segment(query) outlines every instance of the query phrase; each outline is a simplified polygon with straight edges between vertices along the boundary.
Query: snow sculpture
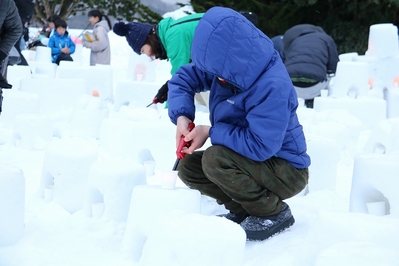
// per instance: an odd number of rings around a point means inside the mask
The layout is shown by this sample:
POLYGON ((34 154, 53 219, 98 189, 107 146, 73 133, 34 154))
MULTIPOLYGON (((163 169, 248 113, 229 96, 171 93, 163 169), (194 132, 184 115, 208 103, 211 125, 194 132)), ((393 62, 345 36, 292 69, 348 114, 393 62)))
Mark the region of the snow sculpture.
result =
POLYGON ((68 65, 61 65, 57 67, 57 71, 56 78, 61 79, 82 79, 86 80, 88 88, 87 94, 91 94, 92 90, 97 90, 99 93, 99 97, 107 101, 113 101, 113 71, 111 66, 107 65, 86 66, 80 65, 81 66, 72 65, 66 64, 68 65))
POLYGON ((86 215, 89 216, 95 217, 94 211, 92 213, 93 204, 103 204, 104 208, 103 219, 121 222, 126 222, 133 188, 138 185, 142 185, 146 184, 146 171, 143 165, 133 161, 127 160, 101 160, 92 164, 89 171, 88 186, 84 209, 86 215))
POLYGON ((195 214, 188 214, 181 211, 169 211, 160 216, 153 231, 151 231, 143 248, 140 264, 145 265, 206 265, 210 264, 223 266, 242 265, 243 263, 246 241, 246 236, 244 230, 237 224, 220 217, 195 214))
POLYGON ((7 126, 12 126, 14 122, 17 115, 26 113, 35 114, 40 114, 40 104, 38 95, 17 90, 3 90, 3 98, 4 96, 2 107, 2 112, 0 116, 0 122, 4 123, 7 126))
POLYGON ((40 105, 40 110, 41 114, 52 115, 56 113, 71 109, 71 108, 75 103, 77 98, 82 95, 87 94, 87 88, 88 86, 86 80, 73 78, 69 79, 54 79, 46 78, 46 80, 34 78, 27 78, 20 81, 20 91, 37 94, 39 99, 40 105))
POLYGON ((19 114, 16 118, 13 127, 13 136, 15 145, 27 149, 44 149, 47 145, 52 139, 53 135, 52 128, 52 123, 48 117, 37 114, 19 114))
POLYGON ((318 112, 326 110, 342 110, 347 111, 351 115, 359 119, 362 123, 364 129, 368 129, 372 128, 375 124, 382 120, 386 118, 386 101, 375 97, 367 96, 368 97, 354 98, 347 97, 343 98, 323 97, 316 97, 314 101, 314 109, 318 112))
POLYGON ((333 139, 320 136, 312 135, 307 135, 307 152, 311 158, 312 162, 309 168, 309 179, 308 188, 310 192, 326 189, 335 190, 336 184, 337 167, 339 162, 340 154, 341 149, 337 142, 333 139))
POLYGON ((349 211, 354 212, 369 213, 367 207, 367 203, 376 202, 385 202, 385 214, 399 215, 399 195, 396 190, 399 186, 399 163, 399 153, 382 154, 383 149, 376 148, 376 153, 369 153, 358 155, 355 159, 353 172, 352 183, 350 198, 350 206, 349 211))
POLYGON ((159 89, 164 83, 154 82, 142 82, 127 80, 120 80, 115 83, 115 93, 114 108, 116 111, 119 110, 122 105, 131 105, 135 107, 145 107, 152 102, 153 97, 155 96, 159 89))
POLYGON ((52 61, 51 52, 51 48, 50 48, 46 46, 37 46, 36 49, 35 58, 34 62, 44 62, 51 63, 52 61))
POLYGON ((24 226, 25 204, 25 179, 22 170, 14 166, 0 163, 0 246, 7 246, 15 244, 19 241, 23 234, 24 226))
POLYGON ((100 98, 87 95, 81 95, 76 102, 73 113, 70 126, 70 131, 69 135, 73 137, 88 138, 99 138, 101 124, 104 119, 108 117, 109 113, 108 107, 104 100, 100 98))
POLYGON ((373 153, 377 147, 378 147, 384 151, 380 153, 391 153, 399 150, 399 138, 398 140, 399 132, 399 118, 393 118, 389 119, 385 119, 379 122, 372 130, 370 136, 365 145, 362 152, 369 153, 373 153))
POLYGON ((97 142, 80 139, 74 139, 65 139, 55 140, 50 143, 46 150, 42 170, 41 182, 39 190, 39 197, 43 198, 44 194, 44 187, 48 185, 54 185, 54 201, 60 205, 69 212, 73 213, 83 208, 85 198, 90 166, 93 162, 97 161, 98 155, 97 142))
POLYGON ((185 188, 180 188, 172 190, 167 189, 163 189, 159 186, 139 185, 134 187, 125 231, 122 243, 122 251, 127 257, 131 257, 136 260, 139 260, 142 252, 142 250, 147 238, 151 233, 159 222, 159 219, 165 211, 180 210, 189 213, 200 213, 201 209, 200 207, 201 195, 198 191, 185 188))
POLYGON ((143 81, 151 82, 155 81, 156 77, 155 75, 156 61, 152 61, 147 55, 141 54, 143 55, 138 55, 131 50, 129 52, 129 60, 126 74, 126 78, 131 80, 140 82, 143 81))
POLYGON ((337 98, 343 98, 348 96, 352 96, 353 98, 360 97, 368 95, 369 87, 368 81, 369 75, 369 69, 368 64, 364 62, 360 62, 340 61, 337 66, 336 76, 331 82, 329 89, 329 96, 337 98))
POLYGON ((49 62, 35 62, 34 73, 35 74, 39 74, 47 76, 49 78, 55 78, 57 66, 57 64, 53 63, 49 62))
POLYGON ((7 67, 7 79, 9 83, 13 85, 13 90, 18 90, 20 85, 20 80, 24 78, 29 78, 31 75, 31 70, 29 66, 21 65, 12 65, 7 67))

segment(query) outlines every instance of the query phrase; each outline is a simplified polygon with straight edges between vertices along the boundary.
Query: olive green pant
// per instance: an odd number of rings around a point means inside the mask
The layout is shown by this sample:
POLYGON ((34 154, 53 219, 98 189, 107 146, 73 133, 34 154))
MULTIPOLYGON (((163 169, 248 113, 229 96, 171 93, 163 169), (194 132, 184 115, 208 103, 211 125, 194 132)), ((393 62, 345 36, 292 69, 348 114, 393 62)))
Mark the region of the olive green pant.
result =
POLYGON ((233 213, 240 214, 248 214, 252 216, 267 216, 276 214, 280 212, 282 200, 292 197, 302 191, 308 183, 308 169, 297 169, 285 160, 277 157, 273 157, 263 162, 254 161, 235 152, 223 146, 215 145, 203 151, 197 151, 190 155, 186 155, 184 159, 181 159, 177 168, 179 177, 189 188, 198 190, 203 194, 216 199, 219 204, 223 204, 226 208, 233 213))

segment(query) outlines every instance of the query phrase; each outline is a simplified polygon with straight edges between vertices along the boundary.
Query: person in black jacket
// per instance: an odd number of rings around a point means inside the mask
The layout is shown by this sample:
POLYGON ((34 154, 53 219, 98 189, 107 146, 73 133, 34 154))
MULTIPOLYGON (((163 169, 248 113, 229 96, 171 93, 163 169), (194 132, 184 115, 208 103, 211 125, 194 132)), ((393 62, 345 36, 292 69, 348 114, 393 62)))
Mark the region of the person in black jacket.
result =
POLYGON ((14 0, 15 3, 17 7, 19 15, 21 19, 23 32, 21 38, 18 40, 14 46, 17 50, 20 56, 20 63, 17 64, 19 65, 25 65, 27 66, 28 64, 21 52, 21 43, 23 39, 26 43, 29 39, 29 24, 34 12, 35 5, 34 4, 31 0, 14 0))
POLYGON ((6 72, 8 55, 10 51, 13 46, 21 36, 22 32, 22 25, 21 20, 19 16, 17 8, 13 0, 0 0, 0 112, 1 114, 2 98, 2 88, 11 88, 12 86, 7 81, 4 77, 6 72))
POLYGON ((305 99, 305 105, 309 108, 313 108, 313 102, 315 97, 320 95, 320 91, 328 87, 331 75, 335 75, 337 64, 339 60, 338 53, 334 40, 328 35, 324 31, 321 27, 309 24, 300 24, 288 29, 284 34, 282 39, 284 51, 285 59, 284 63, 295 87, 298 97, 305 99))

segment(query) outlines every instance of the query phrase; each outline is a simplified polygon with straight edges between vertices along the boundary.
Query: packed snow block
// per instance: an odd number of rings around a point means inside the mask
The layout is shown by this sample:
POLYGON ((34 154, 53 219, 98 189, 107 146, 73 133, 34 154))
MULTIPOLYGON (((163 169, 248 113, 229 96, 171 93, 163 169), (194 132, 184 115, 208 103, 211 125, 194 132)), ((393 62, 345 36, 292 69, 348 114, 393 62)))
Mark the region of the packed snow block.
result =
POLYGON ((368 203, 377 202, 385 202, 385 214, 399 215, 399 195, 397 192, 399 185, 399 153, 382 154, 380 153, 365 153, 355 157, 350 198, 350 204, 349 211, 354 212, 369 213, 369 210, 367 206, 368 203))
POLYGON ((21 80, 20 85, 20 90, 24 92, 33 93, 37 94, 39 99, 40 105, 40 114, 52 114, 69 109, 75 104, 77 98, 82 95, 88 94, 87 90, 88 86, 86 80, 84 79, 73 78, 69 79, 59 79, 51 78, 45 79, 27 78, 21 80))
POLYGON ((386 92, 385 97, 385 99, 387 103, 387 118, 399 118, 399 87, 397 86, 395 87, 389 87, 386 92))
POLYGON ((10 85, 11 84, 13 86, 12 89, 17 90, 19 89, 20 85, 20 80, 24 78, 29 78, 31 75, 31 69, 29 66, 21 65, 11 65, 13 66, 8 66, 7 71, 7 79, 10 85))
POLYGON ((340 157, 340 153, 341 149, 337 142, 333 139, 315 135, 307 135, 306 140, 307 148, 307 152, 311 158, 311 164, 309 167, 309 177, 308 188, 310 192, 327 189, 335 191, 336 186, 337 170, 338 164, 340 157))
POLYGON ((344 98, 322 97, 316 97, 314 100, 314 109, 318 112, 328 110, 338 110, 347 111, 351 115, 359 119, 362 123, 364 129, 370 129, 381 120, 386 119, 386 101, 375 97, 365 96, 367 97, 356 98, 352 98, 348 97, 344 98))
POLYGON ((139 261, 140 265, 186 265, 199 266, 211 264, 223 266, 243 265, 246 241, 246 235, 241 226, 226 219, 214 216, 207 216, 199 214, 188 214, 181 211, 170 211, 160 215, 153 231, 151 231, 143 248, 142 255, 139 261))
POLYGON ((52 124, 51 120, 47 117, 39 114, 20 114, 16 116, 15 121, 13 127, 13 137, 15 145, 25 149, 31 149, 40 150, 45 148, 52 139, 53 135, 53 131, 52 124))
POLYGON ((371 89, 368 94, 379 98, 385 98, 386 90, 390 88, 390 87, 394 85, 399 75, 399 71, 397 66, 399 65, 399 56, 382 59, 374 57, 369 57, 365 56, 360 58, 369 60, 370 72, 370 79, 371 89))
POLYGON ((93 218, 95 215, 92 211, 94 204, 104 203, 104 211, 102 218, 106 220, 112 220, 120 222, 126 222, 133 188, 138 185, 146 185, 146 172, 145 168, 142 164, 129 160, 104 160, 98 161, 92 164, 89 172, 88 187, 84 210, 86 215, 93 218))
POLYGON ((55 77, 57 66, 55 63, 47 62, 34 62, 34 69, 33 73, 47 76, 49 78, 55 78, 55 77))
POLYGON ((156 60, 152 60, 148 56, 144 54, 138 55, 130 49, 129 54, 129 58, 128 65, 126 73, 126 78, 134 81, 143 82, 141 81, 151 82, 155 81, 156 77, 155 74, 156 64, 156 60))
POLYGON ((375 127, 373 127, 370 135, 366 143, 363 148, 363 153, 382 153, 382 154, 386 153, 399 152, 399 118, 392 118, 388 119, 381 120, 375 127))
POLYGON ((26 50, 21 50, 21 53, 25 58, 28 64, 31 68, 31 70, 33 70, 32 67, 32 62, 36 61, 35 60, 36 55, 36 51, 34 50, 30 50, 24 49, 26 50))
POLYGON ((0 246, 8 246, 16 244, 22 237, 24 228, 25 206, 25 179, 22 170, 14 166, 0 163, 0 246))
MULTIPOLYGON (((323 137, 328 138, 335 140, 337 145, 341 150, 345 149, 354 153, 357 149, 357 144, 359 136, 363 126, 361 121, 357 118, 351 115, 347 111, 339 110, 324 110, 326 111, 316 112, 312 124, 307 124, 305 128, 305 135, 309 134, 323 137)), ((305 108, 311 110, 311 109, 305 108)))
POLYGON ((70 129, 68 135, 72 137, 89 138, 99 138, 101 125, 103 120, 108 117, 109 113, 108 106, 104 100, 98 97, 94 97, 89 95, 81 95, 77 100, 74 108, 73 113, 70 124, 70 129))
POLYGON ((82 79, 86 80, 88 88, 87 93, 91 94, 93 90, 97 91, 99 93, 99 97, 104 100, 112 102, 113 100, 113 71, 111 66, 83 66, 75 66, 67 65, 61 66, 61 65, 57 67, 56 79, 82 79))
POLYGON ((172 190, 167 189, 163 189, 159 186, 139 185, 133 188, 128 217, 122 243, 122 251, 126 256, 138 261, 140 258, 145 242, 159 222, 159 218, 163 215, 164 212, 175 210, 180 210, 190 214, 196 213, 199 214, 201 210, 200 201, 201 203, 201 195, 198 191, 185 188, 180 188, 172 190))
POLYGON ((91 164, 98 160, 98 146, 96 142, 75 138, 54 140, 47 146, 43 163, 40 188, 38 193, 40 198, 44 198, 44 188, 49 185, 54 185, 54 201, 64 208, 68 212, 73 213, 83 208, 86 192, 88 177, 91 164))
POLYGON ((379 265, 399 265, 399 255, 397 251, 399 248, 399 229, 399 219, 392 217, 380 217, 362 214, 357 214, 341 211, 330 211, 320 210, 312 220, 311 225, 303 241, 303 246, 298 250, 295 262, 299 265, 368 265, 372 262, 378 262, 379 265))
POLYGON ((370 25, 370 29, 368 41, 368 48, 365 54, 367 56, 374 56, 382 59, 390 57, 394 57, 399 55, 398 30, 395 24, 389 23, 383 23, 379 24, 370 25))
POLYGON ((101 150, 111 157, 134 158, 139 150, 145 148, 150 150, 157 164, 161 168, 168 169, 172 167, 176 159, 175 153, 176 149, 175 142, 173 141, 163 142, 160 147, 159 139, 160 129, 162 129, 163 138, 173 140, 175 139, 176 129, 174 125, 168 121, 164 121, 160 122, 158 118, 151 119, 155 114, 147 109, 145 113, 139 111, 137 114, 141 113, 143 115, 141 119, 135 116, 131 116, 130 119, 114 118, 107 118, 103 120, 100 130, 100 138, 99 138, 101 150), (164 157, 165 150, 169 150, 172 154, 167 161, 164 157), (144 118, 148 121, 143 121, 144 118), (136 118, 138 120, 132 120, 136 118))
POLYGON ((82 64, 83 62, 83 44, 75 44, 75 51, 71 56, 73 60, 73 62, 77 63, 78 64, 82 64))
POLYGON ((33 93, 24 92, 16 90, 3 90, 3 97, 2 112, 0 116, 0 122, 7 126, 11 127, 15 120, 16 116, 26 113, 31 114, 40 114, 40 104, 38 95, 33 93))
POLYGON ((356 52, 349 52, 351 53, 347 53, 339 54, 339 62, 346 61, 350 62, 355 61, 357 61, 357 57, 360 55, 356 52))
POLYGON ((35 58, 34 62, 38 62, 51 63, 52 61, 51 52, 51 48, 50 48, 46 46, 37 46, 36 49, 35 58))
POLYGON ((115 92, 114 109, 119 110, 122 105, 130 105, 134 107, 145 107, 150 104, 151 104, 153 99, 163 84, 158 82, 144 82, 146 81, 141 82, 129 80, 120 80, 115 83, 115 92))
POLYGON ((368 81, 369 79, 369 65, 365 62, 343 61, 339 61, 337 67, 336 75, 331 81, 329 87, 329 96, 339 98, 346 97, 349 95, 354 95, 357 97, 365 96, 368 95, 369 87, 368 81))

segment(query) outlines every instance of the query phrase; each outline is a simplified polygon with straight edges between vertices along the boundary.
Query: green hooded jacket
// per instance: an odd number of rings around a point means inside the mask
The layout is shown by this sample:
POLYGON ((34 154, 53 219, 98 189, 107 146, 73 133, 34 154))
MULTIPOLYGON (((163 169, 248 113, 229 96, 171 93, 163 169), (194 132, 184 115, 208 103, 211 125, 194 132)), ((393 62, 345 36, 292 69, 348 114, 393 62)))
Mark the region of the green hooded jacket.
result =
POLYGON ((172 18, 166 18, 161 20, 158 24, 158 31, 159 37, 166 51, 168 59, 169 59, 172 66, 171 73, 172 75, 178 70, 180 66, 187 64, 191 61, 191 55, 190 53, 195 29, 199 21, 204 14, 205 13, 199 13, 186 16, 176 20, 172 18))

